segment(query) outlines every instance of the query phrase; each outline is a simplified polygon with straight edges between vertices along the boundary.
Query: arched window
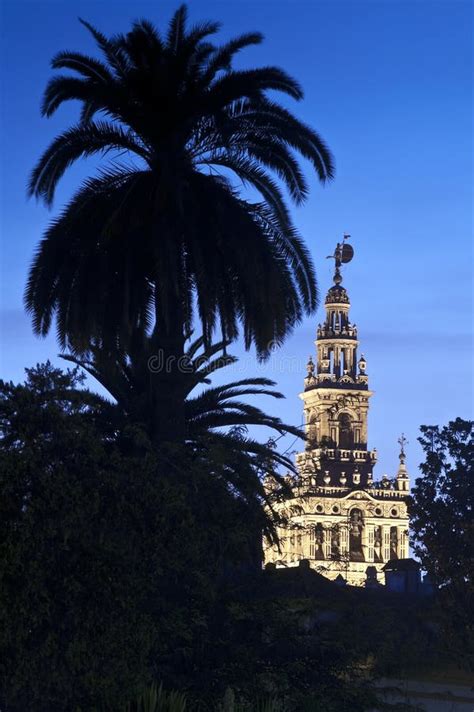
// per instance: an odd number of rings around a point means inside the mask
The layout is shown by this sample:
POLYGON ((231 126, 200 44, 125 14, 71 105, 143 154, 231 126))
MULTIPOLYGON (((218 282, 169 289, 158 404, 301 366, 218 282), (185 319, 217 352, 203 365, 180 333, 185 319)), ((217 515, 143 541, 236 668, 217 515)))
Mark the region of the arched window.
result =
POLYGON ((363 513, 359 508, 351 509, 349 523, 349 543, 350 561, 364 561, 364 557, 362 545, 362 535, 364 526, 363 513))
POLYGON ((390 527, 390 560, 398 559, 398 532, 397 527, 390 527))
POLYGON ((337 524, 332 527, 331 532, 331 558, 335 560, 339 560, 341 553, 341 540, 339 524, 338 526, 337 524))
POLYGON ((339 447, 343 449, 346 448, 348 449, 352 447, 354 443, 354 434, 353 434, 351 417, 346 413, 342 413, 339 417, 339 447))
POLYGON ((312 414, 309 420, 307 437, 308 439, 308 443, 313 446, 317 444, 318 436, 318 428, 319 424, 317 415, 312 414))
POLYGON ((324 553, 325 536, 325 532, 323 527, 321 523, 318 523, 314 529, 314 558, 319 560, 323 560, 325 558, 324 553))

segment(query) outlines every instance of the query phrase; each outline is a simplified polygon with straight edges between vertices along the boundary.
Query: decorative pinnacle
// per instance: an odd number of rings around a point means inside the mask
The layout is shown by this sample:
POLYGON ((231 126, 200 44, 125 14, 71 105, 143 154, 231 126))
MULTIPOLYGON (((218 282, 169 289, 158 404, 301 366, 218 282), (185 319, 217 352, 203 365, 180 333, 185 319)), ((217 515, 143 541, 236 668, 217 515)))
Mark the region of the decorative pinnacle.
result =
POLYGON ((338 242, 333 255, 327 256, 327 259, 335 259, 335 271, 333 279, 335 285, 340 285, 342 281, 342 276, 340 270, 340 268, 343 263, 347 263, 351 261, 355 252, 349 243, 345 242, 351 235, 344 233, 342 242, 338 242))
POLYGON ((408 444, 408 441, 403 432, 398 440, 398 442, 400 446, 400 453, 399 458, 402 463, 404 463, 406 456, 404 446, 408 444))

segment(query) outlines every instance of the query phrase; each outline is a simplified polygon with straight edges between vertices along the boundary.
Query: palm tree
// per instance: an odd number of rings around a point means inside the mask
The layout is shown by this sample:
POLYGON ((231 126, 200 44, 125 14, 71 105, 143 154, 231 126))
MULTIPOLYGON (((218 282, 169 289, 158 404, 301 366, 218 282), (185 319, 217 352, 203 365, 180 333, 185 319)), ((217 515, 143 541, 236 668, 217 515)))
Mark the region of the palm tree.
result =
MULTIPOLYGON (((237 359, 229 354, 222 355, 222 351, 228 344, 222 342, 206 347, 204 338, 200 337, 190 344, 182 361, 184 389, 186 394, 185 409, 185 435, 188 452, 193 452, 200 461, 205 461, 209 477, 224 480, 230 493, 245 503, 247 511, 253 521, 259 522, 271 545, 277 541, 276 528, 279 518, 272 504, 274 497, 270 501, 263 485, 263 476, 272 473, 276 483, 285 491, 285 480, 277 473, 280 467, 295 472, 294 465, 289 457, 277 451, 271 438, 264 444, 248 434, 248 426, 264 427, 282 436, 288 434, 304 439, 304 433, 300 428, 286 424, 278 417, 268 415, 259 408, 242 400, 246 396, 263 395, 279 399, 285 397, 273 389, 276 383, 266 378, 250 378, 238 380, 221 386, 209 387, 211 374, 217 370, 235 363, 237 359)), ((132 355, 105 354, 98 348, 87 358, 65 353, 62 358, 81 367, 96 379, 115 400, 119 415, 118 423, 133 423, 141 427, 153 438, 154 426, 153 388, 150 388, 150 355, 153 349, 153 338, 143 338, 141 345, 132 355)))
POLYGON ((37 334, 47 334, 55 317, 60 347, 85 354, 92 344, 108 349, 127 348, 137 329, 153 333, 155 349, 164 355, 165 369, 155 375, 157 440, 181 438, 184 431, 183 393, 177 363, 184 353, 185 337, 197 312, 207 345, 218 328, 224 341, 235 339, 241 325, 247 349, 254 343, 259 358, 267 357, 271 345, 279 344, 305 313, 312 313, 317 305, 317 287, 310 257, 290 218, 281 185, 297 205, 303 202, 309 190, 295 154, 308 158, 322 183, 333 177, 332 156, 319 135, 268 95, 268 91, 279 91, 297 100, 303 97, 299 84, 282 70, 272 66, 235 71, 231 64, 238 51, 263 40, 259 33, 244 34, 218 47, 209 41, 220 25, 208 22, 187 29, 185 6, 175 12, 165 38, 147 21, 136 22, 129 33, 108 38, 86 22, 82 22, 95 39, 103 59, 68 51, 55 55, 52 68, 72 70, 77 76, 62 74, 49 80, 41 109, 48 118, 67 100, 80 100, 81 120, 58 136, 42 155, 31 176, 28 192, 51 206, 59 179, 76 160, 98 154, 105 161, 97 175, 86 180, 46 231, 31 267, 24 299, 37 334), (241 185, 251 188, 252 200, 242 194, 241 185))

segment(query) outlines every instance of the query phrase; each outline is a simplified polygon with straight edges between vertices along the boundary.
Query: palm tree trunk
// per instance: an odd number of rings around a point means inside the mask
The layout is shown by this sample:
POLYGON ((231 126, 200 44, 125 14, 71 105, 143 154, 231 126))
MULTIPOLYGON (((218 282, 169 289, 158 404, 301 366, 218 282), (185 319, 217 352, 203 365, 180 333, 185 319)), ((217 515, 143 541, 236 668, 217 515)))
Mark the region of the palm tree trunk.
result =
POLYGON ((184 339, 182 330, 175 328, 169 333, 158 333, 155 341, 156 345, 153 365, 150 370, 153 423, 152 430, 152 436, 156 445, 165 442, 183 442, 185 435, 185 414, 184 403, 185 399, 182 374, 182 367, 184 352, 184 339))
POLYGON ((184 349, 185 341, 185 320, 182 299, 176 284, 180 279, 179 269, 181 265, 174 265, 176 281, 172 280, 173 288, 168 289, 166 305, 160 304, 159 300, 155 299, 155 313, 156 321, 154 331, 154 367, 150 365, 151 390, 153 421, 152 436, 155 444, 161 444, 165 442, 183 442, 185 437, 185 388, 183 382, 184 349))

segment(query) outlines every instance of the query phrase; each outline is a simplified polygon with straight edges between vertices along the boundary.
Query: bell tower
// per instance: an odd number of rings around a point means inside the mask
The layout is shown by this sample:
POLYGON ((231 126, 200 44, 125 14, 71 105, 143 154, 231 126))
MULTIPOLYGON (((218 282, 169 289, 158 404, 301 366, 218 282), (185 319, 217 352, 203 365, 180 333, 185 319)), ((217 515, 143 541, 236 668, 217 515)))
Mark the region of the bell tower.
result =
POLYGON ((309 357, 303 393, 305 424, 307 438, 306 451, 298 456, 297 463, 305 467, 308 461, 315 460, 321 463, 320 484, 338 485, 341 480, 365 487, 373 481, 372 472, 376 459, 376 450, 368 451, 368 430, 367 423, 369 400, 372 395, 368 385, 367 364, 364 356, 357 358, 358 349, 357 326, 350 321, 350 303, 348 293, 342 285, 341 265, 350 261, 353 255, 353 249, 345 240, 349 237, 345 234, 343 243, 338 243, 333 258, 335 262, 334 285, 328 290, 325 302, 325 319, 323 324, 318 324, 316 341, 317 367, 309 357))
MULTIPOLYGON (((369 401, 373 393, 369 388, 367 362, 363 354, 358 356, 359 345, 357 327, 350 319, 350 302, 347 290, 342 284, 341 266, 352 260, 354 252, 345 235, 330 257, 335 263, 333 283, 325 296, 325 321, 316 328, 316 363, 310 355, 306 368, 307 373, 302 394, 306 439, 305 450, 296 455, 297 476, 285 478, 292 493, 277 497, 274 508, 281 514, 283 523, 279 530, 281 547, 268 547, 265 551, 265 561, 280 566, 296 566, 301 559, 308 559, 311 567, 331 579, 341 576, 350 584, 363 586, 370 566, 372 575, 383 581, 382 567, 390 560, 408 557, 408 512, 409 478, 405 463, 405 436, 399 439, 400 449, 398 473, 393 479, 385 475, 375 482, 373 472, 377 459, 376 449, 368 447, 368 419, 369 401)), ((266 481, 267 492, 271 495, 275 490, 274 483, 266 481)))

